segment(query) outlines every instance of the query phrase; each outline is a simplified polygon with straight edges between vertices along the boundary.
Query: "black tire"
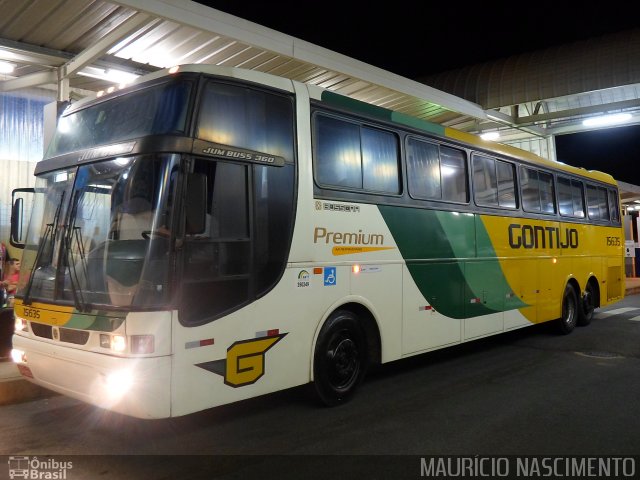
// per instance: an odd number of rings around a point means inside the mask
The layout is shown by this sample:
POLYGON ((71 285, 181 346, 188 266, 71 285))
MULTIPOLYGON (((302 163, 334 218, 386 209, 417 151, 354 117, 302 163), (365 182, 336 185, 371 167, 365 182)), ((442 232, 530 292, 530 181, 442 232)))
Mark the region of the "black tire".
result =
POLYGON ((583 296, 581 299, 580 304, 579 315, 577 324, 581 326, 585 326, 590 324, 593 318, 595 309, 598 302, 597 299, 597 293, 594 287, 592 282, 588 282, 583 296))
POLYGON ((321 402, 328 406, 335 406, 348 400, 363 380, 367 367, 367 346, 365 334, 355 314, 345 310, 340 310, 333 313, 322 327, 319 335, 314 354, 314 389, 321 402))
POLYGON ((577 295, 574 288, 569 284, 567 284, 564 291, 562 305, 562 317, 557 320, 557 324, 559 332, 565 335, 571 333, 575 328, 577 324, 580 309, 577 295))

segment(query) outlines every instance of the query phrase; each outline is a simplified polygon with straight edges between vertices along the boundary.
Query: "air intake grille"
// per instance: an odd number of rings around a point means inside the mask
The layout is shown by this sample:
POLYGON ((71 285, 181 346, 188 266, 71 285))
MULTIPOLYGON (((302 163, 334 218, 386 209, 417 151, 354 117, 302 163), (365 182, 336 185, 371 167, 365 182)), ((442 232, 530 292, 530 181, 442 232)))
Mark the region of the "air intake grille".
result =
POLYGON ((52 326, 48 325, 31 322, 31 329, 36 336, 44 338, 52 339, 52 326))
POLYGON ((77 344, 82 345, 86 344, 89 338, 89 332, 82 330, 76 330, 64 328, 60 328, 60 341, 64 342, 77 344))
MULTIPOLYGON (((89 341, 90 332, 83 330, 79 330, 64 328, 58 328, 59 337, 55 339, 63 342, 81 345, 85 344, 89 341)), ((54 337, 53 327, 49 325, 31 322, 31 329, 36 336, 49 339, 54 339, 54 337)))

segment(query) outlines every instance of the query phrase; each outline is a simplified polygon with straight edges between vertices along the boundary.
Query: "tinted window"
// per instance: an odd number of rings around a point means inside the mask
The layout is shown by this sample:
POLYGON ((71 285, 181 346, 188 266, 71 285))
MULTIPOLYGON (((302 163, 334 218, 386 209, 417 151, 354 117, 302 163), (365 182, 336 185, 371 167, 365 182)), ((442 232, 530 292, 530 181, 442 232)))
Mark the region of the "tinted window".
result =
POLYGON ((609 220, 609 210, 607 200, 607 188, 591 185, 587 185, 587 202, 589 218, 595 220, 609 220))
POLYGON ((610 217, 613 222, 620 222, 620 211, 618 197, 618 191, 610 189, 608 191, 608 196, 610 213, 610 217))
POLYGON ((475 155, 473 159, 473 169, 474 195, 475 201, 478 205, 493 206, 498 206, 510 208, 516 208, 514 165, 485 156, 475 155))
POLYGON ((294 158, 293 125, 293 105, 290 97, 247 87, 214 82, 208 82, 205 88, 199 113, 196 137, 215 143, 257 151, 283 157, 287 161, 292 162, 294 158))
POLYGON ((441 190, 440 173, 439 150, 438 145, 410 138, 408 142, 407 155, 409 192, 414 198, 433 199, 439 199, 442 197, 441 190))
POLYGON ((467 185, 467 170, 464 151, 444 146, 440 146, 441 169, 442 185, 442 196, 443 200, 459 202, 468 202, 467 185))
POLYGON ((363 188, 367 190, 394 193, 400 193, 398 163, 398 148, 395 134, 380 130, 363 127, 361 128, 362 152, 363 188))
POLYGON ((522 197, 523 207, 526 211, 544 213, 555 213, 556 211, 554 198, 553 181, 552 175, 548 173, 525 167, 521 167, 521 177, 522 197))
POLYGON ((497 178, 494 159, 477 155, 473 157, 473 173, 474 195, 475 202, 479 205, 483 205, 498 206, 498 197, 497 178))
POLYGON ((467 174, 466 157, 464 151, 409 137, 407 144, 407 155, 409 191, 414 198, 444 200, 458 202, 468 202, 467 174))
POLYGON ((501 207, 516 208, 517 206, 515 190, 515 166, 509 163, 500 161, 496 161, 498 184, 498 202, 501 207))
POLYGON ((205 230, 186 235, 183 248, 184 264, 180 310, 180 321, 189 325, 198 325, 221 317, 264 295, 273 287, 284 271, 289 250, 294 210, 294 126, 293 103, 289 96, 244 86, 209 82, 206 86, 198 119, 197 136, 203 140, 279 156, 285 158, 285 166, 269 166, 218 161, 211 159, 195 159, 187 190, 204 187, 203 204, 194 210, 206 213, 205 230))
POLYGON ((357 123, 323 115, 316 115, 314 119, 315 163, 315 179, 319 185, 393 194, 400 193, 399 152, 397 137, 391 132, 362 125, 357 123))
POLYGON ((66 116, 61 117, 55 134, 48 148, 46 157, 52 157, 86 148, 124 141, 148 135, 185 134, 188 106, 192 83, 184 81, 162 84, 125 94, 88 107, 66 116))
POLYGON ((315 120, 316 161, 315 168, 316 179, 320 185, 330 185, 351 188, 362 188, 362 166, 360 156, 360 132, 357 124, 347 122, 331 117, 317 116, 315 120))
POLYGON ((206 212, 206 226, 203 232, 185 236, 184 249, 184 267, 180 308, 180 320, 186 324, 201 324, 218 318, 260 297, 270 290, 280 277, 286 265, 289 248, 293 214, 294 166, 286 163, 284 167, 239 164, 199 159, 194 164, 194 175, 204 178, 206 185, 206 201, 202 207, 206 212))
POLYGON ((584 186, 582 182, 573 180, 572 179, 571 186, 573 205, 573 211, 575 216, 581 218, 585 218, 584 190, 584 186))
POLYGON ((583 185, 581 181, 575 180, 562 176, 558 176, 557 180, 558 184, 558 191, 559 211, 561 215, 580 218, 584 218, 585 214, 584 210, 583 189, 583 185))

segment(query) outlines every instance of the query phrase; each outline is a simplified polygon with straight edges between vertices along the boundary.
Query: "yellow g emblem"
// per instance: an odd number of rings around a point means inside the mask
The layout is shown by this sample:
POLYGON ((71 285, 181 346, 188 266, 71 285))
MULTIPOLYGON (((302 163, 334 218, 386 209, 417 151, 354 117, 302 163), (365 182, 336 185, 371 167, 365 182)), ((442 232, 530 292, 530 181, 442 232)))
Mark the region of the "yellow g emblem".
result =
POLYGON ((198 364, 197 366, 207 370, 224 376, 224 383, 233 387, 238 387, 253 384, 263 376, 265 372, 265 353, 285 336, 288 335, 285 333, 272 336, 263 337, 239 341, 232 344, 227 350, 227 357, 226 359, 198 364))

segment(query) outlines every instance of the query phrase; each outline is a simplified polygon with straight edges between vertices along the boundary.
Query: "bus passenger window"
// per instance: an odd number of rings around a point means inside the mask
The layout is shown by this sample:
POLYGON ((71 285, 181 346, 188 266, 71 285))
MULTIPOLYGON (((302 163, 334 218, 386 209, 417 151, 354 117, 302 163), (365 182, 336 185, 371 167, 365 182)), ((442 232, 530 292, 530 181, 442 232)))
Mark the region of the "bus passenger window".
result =
POLYGON ((557 179, 558 185, 558 189, 559 211, 562 216, 567 216, 581 218, 585 218, 583 194, 583 184, 579 181, 570 179, 559 175, 557 179))
POLYGON ((474 155, 473 160, 473 173, 474 199, 477 205, 481 205, 494 206, 498 205, 498 198, 497 177, 495 169, 495 163, 493 159, 484 156, 474 155))
POLYGON ((509 163, 500 161, 496 161, 498 184, 498 203, 501 207, 516 208, 517 206, 515 190, 515 167, 509 163))
POLYGON ((526 167, 521 167, 521 175, 522 197, 523 207, 526 211, 552 214, 556 212, 554 196, 553 178, 551 174, 526 167))
POLYGON ((389 132, 370 128, 362 127, 361 132, 362 143, 363 183, 364 190, 376 191, 396 194, 400 192, 398 160, 399 155, 398 143, 395 135, 389 132))
POLYGON ((540 202, 541 208, 543 213, 549 213, 551 214, 556 213, 555 201, 554 197, 553 176, 550 174, 542 172, 538 172, 540 193, 540 202))
POLYGON ((589 218, 595 220, 609 220, 609 208, 607 202, 607 191, 605 188, 592 185, 587 185, 587 202, 589 218))
POLYGON ((566 216, 574 216, 573 208, 573 204, 571 186, 571 180, 567 178, 559 176, 557 180, 558 184, 558 189, 559 211, 561 215, 566 216))
POLYGON ((410 138, 407 145, 408 180, 409 184, 409 192, 413 197, 421 199, 442 199, 440 176, 439 154, 438 145, 410 138))
POLYGON ((467 169, 464 152, 460 150, 444 146, 440 146, 440 152, 442 187, 442 199, 457 202, 468 202, 467 175, 467 169))
POLYGON ((478 155, 474 155, 473 160, 473 168, 474 198, 477 205, 496 206, 511 208, 516 208, 515 183, 515 177, 514 166, 509 163, 478 155))
POLYGON ((318 114, 315 118, 315 180, 321 185, 340 187, 392 194, 400 194, 399 149, 396 135, 388 131, 367 127, 356 123, 318 114))
POLYGON ((611 221, 616 223, 620 221, 620 211, 618 199, 618 194, 616 190, 609 189, 608 192, 609 205, 610 215, 611 221))
POLYGON ((467 169, 465 153, 460 150, 441 145, 412 138, 409 138, 407 144, 407 156, 409 191, 412 197, 420 199, 433 199, 464 203, 468 202, 467 169))
POLYGON ((333 118, 319 115, 315 118, 316 136, 316 179, 318 184, 362 189, 362 171, 360 147, 360 134, 358 125, 333 118))

